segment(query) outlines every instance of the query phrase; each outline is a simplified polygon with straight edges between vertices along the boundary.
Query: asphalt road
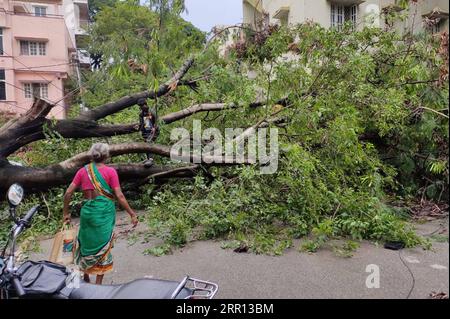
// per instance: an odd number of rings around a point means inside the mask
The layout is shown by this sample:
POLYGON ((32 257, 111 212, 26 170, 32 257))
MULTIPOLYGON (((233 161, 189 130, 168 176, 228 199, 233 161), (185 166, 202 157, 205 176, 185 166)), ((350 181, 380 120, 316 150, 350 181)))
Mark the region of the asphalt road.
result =
MULTIPOLYGON (((341 298, 401 298, 428 298, 432 292, 442 292, 449 293, 449 270, 448 219, 435 221, 417 226, 418 233, 427 234, 434 232, 442 238, 448 237, 446 242, 433 241, 433 249, 429 251, 418 248, 399 251, 391 251, 364 241, 352 258, 337 257, 331 249, 324 249, 314 254, 301 253, 297 250, 299 243, 280 257, 265 256, 250 254, 240 254, 220 248, 220 242, 194 242, 183 249, 162 257, 146 256, 141 252, 157 243, 156 239, 145 244, 141 239, 134 243, 125 237, 120 238, 116 243, 113 253, 115 260, 115 271, 105 277, 105 284, 123 283, 141 277, 149 277, 172 280, 180 280, 187 274, 197 278, 217 282, 220 287, 217 298, 237 299, 246 298, 292 298, 301 299, 330 298, 334 299, 341 298), (379 269, 380 287, 368 289, 365 283, 370 273, 366 272, 367 265, 377 265, 379 269)), ((48 259, 52 240, 45 240, 41 242, 42 253, 31 254, 31 260, 48 259)), ((119 215, 118 220, 119 230, 124 230, 124 215, 119 215)), ((142 224, 139 231, 146 231, 142 224)))

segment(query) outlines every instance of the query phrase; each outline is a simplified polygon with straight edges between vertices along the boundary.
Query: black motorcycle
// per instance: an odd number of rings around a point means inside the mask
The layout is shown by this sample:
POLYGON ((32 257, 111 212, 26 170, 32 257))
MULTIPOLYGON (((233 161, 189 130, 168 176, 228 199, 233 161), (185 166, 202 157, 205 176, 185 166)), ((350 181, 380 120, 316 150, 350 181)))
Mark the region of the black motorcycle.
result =
POLYGON ((139 279, 125 284, 115 285, 98 285, 86 283, 80 279, 80 273, 64 266, 46 261, 26 261, 17 268, 15 264, 16 260, 16 239, 25 229, 31 227, 32 218, 39 210, 39 206, 35 206, 28 211, 23 218, 17 218, 16 207, 23 201, 24 191, 20 185, 14 184, 9 188, 7 196, 10 207, 10 216, 14 223, 7 243, 0 257, 0 299, 20 298, 57 299, 212 299, 218 291, 218 285, 214 283, 196 279, 187 276, 180 282, 151 279, 139 279), (9 247, 9 256, 5 255, 9 247))

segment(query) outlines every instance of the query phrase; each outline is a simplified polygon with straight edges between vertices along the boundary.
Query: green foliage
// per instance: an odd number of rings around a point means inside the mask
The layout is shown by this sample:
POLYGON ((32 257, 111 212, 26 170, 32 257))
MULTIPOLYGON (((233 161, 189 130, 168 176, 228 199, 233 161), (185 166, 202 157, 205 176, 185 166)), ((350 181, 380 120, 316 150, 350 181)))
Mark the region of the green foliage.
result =
POLYGON ((430 235, 430 239, 435 242, 442 243, 448 243, 449 241, 449 239, 448 235, 435 234, 431 236, 430 235))
POLYGON ((165 255, 171 252, 171 247, 169 244, 165 244, 163 245, 162 245, 146 249, 143 253, 145 254, 143 255, 151 255, 156 257, 160 257, 165 255))
POLYGON ((87 90, 83 97, 87 105, 94 107, 100 104, 108 102, 113 99, 117 99, 132 92, 137 92, 157 87, 160 80, 171 76, 173 70, 191 51, 200 49, 204 41, 204 34, 189 23, 180 18, 174 10, 178 10, 179 4, 167 4, 168 1, 163 1, 163 16, 145 6, 141 6, 132 1, 117 2, 112 6, 106 6, 96 14, 96 19, 89 32, 88 50, 92 53, 101 53, 104 63, 99 71, 85 73, 87 90), (164 27, 159 22, 163 19, 164 27))
POLYGON ((110 6, 114 6, 119 0, 90 0, 88 3, 89 9, 89 13, 90 19, 95 20, 95 18, 96 14, 100 12, 102 9, 102 8, 110 6))
POLYGON ((341 257, 348 258, 353 257, 353 253, 360 247, 359 243, 358 243, 354 241, 348 241, 341 246, 342 247, 336 246, 333 249, 336 255, 340 256, 341 257))
POLYGON ((334 231, 333 226, 333 220, 327 219, 318 224, 317 226, 312 229, 312 233, 315 238, 307 241, 302 245, 300 250, 310 252, 310 253, 315 252, 321 248, 333 235, 334 231))
MULTIPOLYGON (((166 186, 165 190, 154 196, 152 201, 147 204, 148 222, 154 234, 165 240, 166 245, 183 246, 189 240, 220 238, 228 239, 223 248, 236 248, 244 244, 252 252, 278 255, 292 245, 292 238, 299 238, 312 232, 313 238, 302 247, 307 251, 315 251, 322 247, 330 238, 347 237, 356 240, 368 239, 377 241, 398 240, 404 241, 409 248, 418 245, 426 245, 425 241, 418 237, 408 224, 375 197, 368 201, 365 193, 348 192, 341 194, 331 194, 330 190, 324 189, 325 196, 320 196, 322 192, 315 193, 313 202, 305 201, 311 190, 304 187, 296 188, 295 197, 299 202, 294 201, 294 195, 286 190, 289 186, 284 178, 278 181, 272 177, 261 177, 253 167, 235 169, 235 182, 219 178, 208 186, 202 178, 198 177, 194 185, 188 183, 166 186), (339 210, 330 210, 335 200, 341 203, 339 210)), ((299 179, 294 179, 294 186, 299 179)))
POLYGON ((164 15, 169 15, 173 14, 178 15, 182 13, 182 12, 186 10, 184 0, 147 0, 149 6, 155 11, 159 13, 164 17, 164 15))

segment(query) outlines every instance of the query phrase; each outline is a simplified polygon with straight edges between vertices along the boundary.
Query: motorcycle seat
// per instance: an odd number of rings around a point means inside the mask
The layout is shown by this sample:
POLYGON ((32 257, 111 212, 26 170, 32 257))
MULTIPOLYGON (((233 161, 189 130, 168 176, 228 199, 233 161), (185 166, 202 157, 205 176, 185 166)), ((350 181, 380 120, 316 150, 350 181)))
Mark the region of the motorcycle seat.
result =
MULTIPOLYGON (((180 283, 176 282, 163 280, 145 279, 139 279, 129 283, 118 285, 98 285, 85 283, 81 283, 80 288, 74 288, 69 297, 69 299, 169 299, 180 283)), ((192 295, 193 291, 189 288, 185 288, 178 294, 177 299, 184 299, 187 297, 192 295)))

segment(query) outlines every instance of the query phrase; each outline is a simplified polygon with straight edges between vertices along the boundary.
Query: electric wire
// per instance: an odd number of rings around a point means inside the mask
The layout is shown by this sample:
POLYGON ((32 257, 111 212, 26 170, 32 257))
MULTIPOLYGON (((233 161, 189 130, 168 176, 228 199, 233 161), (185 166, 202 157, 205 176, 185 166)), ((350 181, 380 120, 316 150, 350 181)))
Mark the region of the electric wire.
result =
MULTIPOLYGON (((21 61, 19 60, 15 57, 3 51, 3 54, 13 59, 22 65, 28 70, 32 72, 37 75, 49 84, 53 86, 63 93, 65 93, 64 90, 52 83, 53 81, 54 80, 50 81, 44 77, 38 72, 34 70, 33 69, 33 68, 28 66, 21 61)), ((68 93, 63 96, 64 97, 56 102, 50 101, 52 100, 46 99, 56 106, 60 106, 62 109, 61 111, 57 112, 55 116, 59 115, 63 112, 67 110, 67 107, 63 105, 57 103, 63 100, 72 93, 68 93)), ((6 83, 15 87, 25 92, 27 92, 25 90, 5 81, 5 83, 6 83)), ((70 65, 74 64, 73 62, 69 62, 67 63, 63 63, 59 65, 70 65)), ((40 67, 56 66, 56 64, 55 63, 54 65, 42 66, 37 66, 40 67)), ((77 87, 74 91, 78 89, 81 89, 77 87)))
POLYGON ((15 57, 9 54, 4 51, 3 50, 3 54, 9 57, 10 57, 22 65, 27 69, 29 70, 40 77, 44 80, 47 81, 48 84, 50 84, 59 90, 64 93, 64 91, 60 88, 54 84, 52 82, 54 81, 50 81, 44 77, 36 71, 32 69, 28 66, 23 63, 23 62, 19 60, 15 57))
MULTIPOLYGON (((66 96, 64 96, 63 99, 58 100, 60 101, 53 101, 47 98, 39 97, 46 100, 56 106, 58 106, 62 107, 65 111, 66 107, 58 103, 59 102, 63 100, 66 96)), ((9 82, 1 80, 6 84, 9 85, 24 92, 25 93, 27 93, 30 92, 26 90, 9 82)), ((3 102, 5 101, 0 101, 0 103, 3 102)))
POLYGON ((32 67, 24 68, 4 68, 3 70, 7 71, 16 70, 22 71, 23 70, 28 70, 42 68, 57 66, 68 65, 76 64, 72 62, 69 62, 67 63, 52 64, 46 65, 40 65, 32 67))
POLYGON ((410 299, 411 295, 415 288, 416 280, 414 274, 411 269, 407 264, 403 258, 402 255, 402 250, 399 250, 399 257, 404 266, 405 266, 410 274, 410 275, 412 279, 412 285, 406 298, 406 299, 410 299))

